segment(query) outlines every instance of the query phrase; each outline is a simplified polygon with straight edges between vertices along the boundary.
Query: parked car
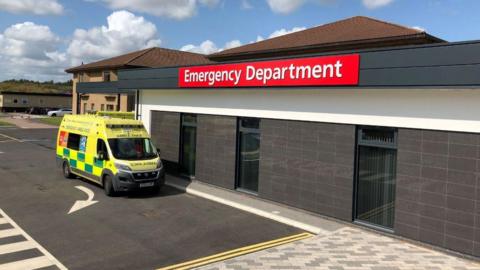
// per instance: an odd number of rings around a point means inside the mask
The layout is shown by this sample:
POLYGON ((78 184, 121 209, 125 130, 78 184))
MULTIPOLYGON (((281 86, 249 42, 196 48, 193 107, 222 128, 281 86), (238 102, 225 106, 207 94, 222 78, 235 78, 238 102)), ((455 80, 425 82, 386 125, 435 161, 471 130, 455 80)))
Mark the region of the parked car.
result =
POLYGON ((63 108, 65 109, 61 109, 50 111, 47 113, 48 116, 53 117, 59 116, 63 116, 67 114, 72 114, 72 110, 70 109, 63 108))

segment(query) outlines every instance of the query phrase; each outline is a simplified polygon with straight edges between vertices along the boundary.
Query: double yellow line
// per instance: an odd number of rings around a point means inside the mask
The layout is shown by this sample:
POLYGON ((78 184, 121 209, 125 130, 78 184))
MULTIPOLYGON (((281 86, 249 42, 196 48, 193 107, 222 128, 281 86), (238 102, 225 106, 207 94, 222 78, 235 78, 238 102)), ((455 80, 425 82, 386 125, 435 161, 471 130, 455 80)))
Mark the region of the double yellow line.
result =
POLYGON ((167 270, 176 269, 181 270, 190 269, 202 266, 216 262, 251 253, 292 242, 308 238, 313 236, 313 234, 307 233, 301 233, 294 235, 265 242, 244 247, 217 254, 186 262, 157 269, 160 270, 167 270))

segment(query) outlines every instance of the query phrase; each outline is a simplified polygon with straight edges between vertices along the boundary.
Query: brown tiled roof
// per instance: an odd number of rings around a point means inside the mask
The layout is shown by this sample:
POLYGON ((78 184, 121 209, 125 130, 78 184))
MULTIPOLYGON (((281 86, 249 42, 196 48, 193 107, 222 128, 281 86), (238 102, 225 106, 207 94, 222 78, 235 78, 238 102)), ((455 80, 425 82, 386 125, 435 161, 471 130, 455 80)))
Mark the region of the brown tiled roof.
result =
POLYGON ((66 72, 73 73, 80 71, 110 69, 132 68, 139 67, 150 67, 154 68, 161 67, 171 67, 178 66, 195 65, 211 63, 204 55, 176 50, 154 47, 152 48, 146 49, 133 52, 107 59, 102 60, 67 69, 66 72))
MULTIPOLYGON (((299 51, 303 49, 324 48, 324 51, 341 49, 342 45, 357 45, 369 43, 375 46, 379 46, 382 42, 400 45, 431 43, 444 41, 427 34, 426 32, 362 16, 354 17, 315 27, 274 38, 222 51, 208 56, 211 60, 221 60, 226 57, 245 56, 249 55, 251 56, 275 52, 299 51), (396 43, 392 43, 392 41, 397 41, 396 43)), ((365 46, 351 46, 351 48, 365 48, 365 46)))

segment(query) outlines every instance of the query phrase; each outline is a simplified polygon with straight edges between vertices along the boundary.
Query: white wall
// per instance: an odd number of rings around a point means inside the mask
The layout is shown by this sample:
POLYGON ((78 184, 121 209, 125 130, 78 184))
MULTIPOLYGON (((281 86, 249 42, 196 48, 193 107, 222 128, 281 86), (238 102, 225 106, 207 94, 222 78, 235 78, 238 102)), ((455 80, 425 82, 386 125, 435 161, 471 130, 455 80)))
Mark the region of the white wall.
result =
POLYGON ((278 89, 274 90, 252 89, 208 90, 141 90, 140 109, 143 121, 150 131, 150 114, 152 110, 222 115, 243 116, 338 123, 400 127, 422 129, 445 130, 469 132, 480 132, 480 89, 457 89, 453 90, 439 89, 366 89, 323 88, 321 89, 278 89))

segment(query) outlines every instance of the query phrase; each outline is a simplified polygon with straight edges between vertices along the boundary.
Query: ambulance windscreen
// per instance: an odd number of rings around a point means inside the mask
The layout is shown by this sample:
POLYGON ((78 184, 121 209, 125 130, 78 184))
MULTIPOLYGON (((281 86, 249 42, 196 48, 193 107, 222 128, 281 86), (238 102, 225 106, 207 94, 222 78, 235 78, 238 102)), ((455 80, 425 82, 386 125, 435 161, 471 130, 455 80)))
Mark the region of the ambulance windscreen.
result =
POLYGON ((125 160, 140 160, 156 158, 158 155, 156 150, 151 142, 149 138, 118 138, 116 139, 108 139, 109 146, 111 151, 113 155, 116 159, 125 160))

